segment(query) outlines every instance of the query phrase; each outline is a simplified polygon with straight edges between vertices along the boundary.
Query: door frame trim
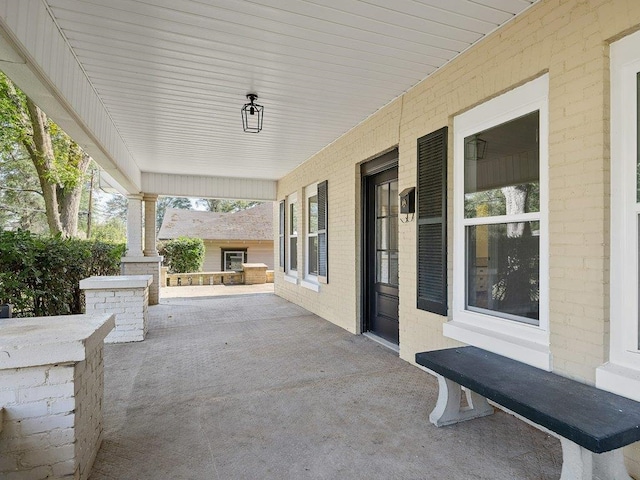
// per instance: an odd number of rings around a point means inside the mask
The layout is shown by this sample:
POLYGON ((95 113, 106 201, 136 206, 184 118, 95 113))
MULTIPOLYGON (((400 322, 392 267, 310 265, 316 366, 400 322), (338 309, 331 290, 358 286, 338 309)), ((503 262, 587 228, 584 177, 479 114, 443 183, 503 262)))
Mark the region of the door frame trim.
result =
POLYGON ((360 333, 367 333, 367 305, 368 297, 367 280, 369 273, 369 267, 366 261, 367 247, 366 236, 368 227, 367 210, 367 178, 390 169, 398 167, 399 152, 397 147, 392 150, 369 161, 362 163, 360 167, 361 179, 361 199, 360 197, 361 209, 360 262, 361 266, 360 277, 361 286, 360 291, 360 333))

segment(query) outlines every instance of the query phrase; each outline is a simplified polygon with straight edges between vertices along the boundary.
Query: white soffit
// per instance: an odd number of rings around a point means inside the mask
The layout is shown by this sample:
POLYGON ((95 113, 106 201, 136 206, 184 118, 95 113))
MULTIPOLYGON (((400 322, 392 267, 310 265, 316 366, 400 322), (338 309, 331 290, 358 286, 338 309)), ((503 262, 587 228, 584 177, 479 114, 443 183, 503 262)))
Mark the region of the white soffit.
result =
POLYGON ((198 0, 44 0, 140 171, 150 173, 261 179, 278 179, 489 33, 530 6, 533 0, 198 0), (240 109, 248 92, 256 92, 265 108, 263 132, 249 135, 242 131, 240 109))

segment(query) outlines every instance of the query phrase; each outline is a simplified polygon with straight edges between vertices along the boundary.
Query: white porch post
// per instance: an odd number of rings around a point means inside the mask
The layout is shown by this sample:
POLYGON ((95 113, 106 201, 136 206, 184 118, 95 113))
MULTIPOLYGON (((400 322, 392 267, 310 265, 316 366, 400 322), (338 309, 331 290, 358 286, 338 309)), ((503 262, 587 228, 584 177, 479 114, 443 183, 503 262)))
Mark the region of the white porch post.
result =
POLYGON ((159 303, 160 283, 160 265, 163 259, 158 254, 156 247, 156 233, 155 229, 156 219, 156 205, 157 195, 142 195, 138 194, 128 196, 129 202, 127 233, 127 256, 121 259, 121 274, 126 275, 151 275, 153 280, 149 288, 149 294, 148 305, 155 305, 159 303), (143 203, 144 201, 144 251, 143 248, 143 229, 142 225, 143 203))
POLYGON ((127 228, 127 257, 143 257, 142 244, 142 195, 136 194, 128 195, 127 228))
POLYGON ((158 252, 156 246, 156 203, 158 196, 149 194, 143 194, 144 210, 144 256, 153 257, 158 257, 158 252))

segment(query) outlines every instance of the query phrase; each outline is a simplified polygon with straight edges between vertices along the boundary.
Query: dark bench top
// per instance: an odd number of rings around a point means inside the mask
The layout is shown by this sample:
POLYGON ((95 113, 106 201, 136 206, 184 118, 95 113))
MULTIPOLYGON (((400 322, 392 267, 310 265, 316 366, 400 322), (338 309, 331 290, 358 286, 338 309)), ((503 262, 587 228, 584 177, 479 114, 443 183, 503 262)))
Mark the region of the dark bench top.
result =
POLYGON ((602 453, 619 448, 640 440, 640 403, 573 380, 569 379, 475 347, 461 347, 415 354, 417 363, 465 387, 595 453, 602 453))

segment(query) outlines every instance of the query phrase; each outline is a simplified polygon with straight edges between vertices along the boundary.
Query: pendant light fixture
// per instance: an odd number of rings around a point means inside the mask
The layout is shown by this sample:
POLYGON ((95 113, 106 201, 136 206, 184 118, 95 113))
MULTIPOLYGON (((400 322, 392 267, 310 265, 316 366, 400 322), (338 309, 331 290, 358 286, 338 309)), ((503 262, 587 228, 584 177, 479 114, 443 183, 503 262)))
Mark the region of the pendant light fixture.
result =
POLYGON ((258 95, 254 93, 250 93, 246 95, 249 102, 244 105, 241 110, 244 132, 251 133, 258 133, 262 130, 264 106, 254 103, 258 99, 258 95))

